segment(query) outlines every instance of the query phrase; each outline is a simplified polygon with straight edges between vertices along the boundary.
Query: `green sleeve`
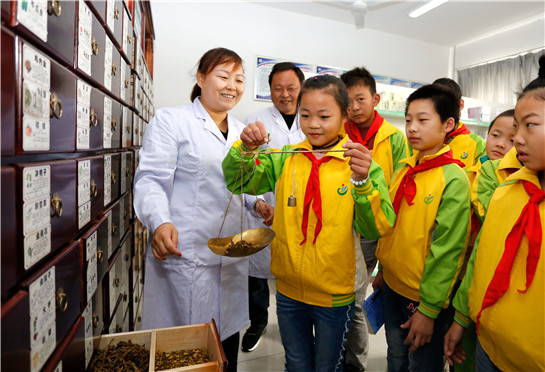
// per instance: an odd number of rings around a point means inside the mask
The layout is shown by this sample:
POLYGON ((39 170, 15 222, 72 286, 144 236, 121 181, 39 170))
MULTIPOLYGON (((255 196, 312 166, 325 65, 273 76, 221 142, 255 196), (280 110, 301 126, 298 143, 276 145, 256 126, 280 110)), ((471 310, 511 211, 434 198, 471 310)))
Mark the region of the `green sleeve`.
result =
POLYGON ((472 323, 472 321, 469 316, 468 294, 474 272, 474 267, 476 254, 480 240, 481 233, 479 233, 469 260, 467 266, 466 272, 461 284, 456 293, 453 300, 453 305, 456 311, 455 313, 454 320, 461 325, 466 328, 472 323))
MULTIPOLYGON (((256 159, 253 154, 248 154, 242 155, 241 152, 248 151, 243 145, 241 140, 237 140, 232 146, 222 163, 223 170, 227 188, 235 194, 245 193, 254 195, 258 195, 275 190, 275 185, 282 172, 284 161, 291 154, 275 153, 273 150, 270 154, 260 153, 256 159)), ((284 146, 284 149, 292 150, 292 146, 284 146)))
POLYGON ((373 160, 369 172, 369 177, 367 182, 363 185, 353 187, 352 194, 355 204, 355 226, 357 231, 363 236, 368 239, 376 240, 392 232, 395 221, 395 215, 389 194, 382 168, 373 160))
POLYGON ((437 212, 430 250, 426 258, 420 289, 420 300, 419 311, 432 318, 436 318, 441 310, 448 300, 464 261, 464 255, 470 230, 470 219, 471 209, 469 181, 467 177, 459 167, 453 164, 442 166, 446 183, 437 212))
POLYGON ((476 153, 474 161, 474 165, 475 163, 476 165, 481 157, 486 155, 486 142, 483 138, 476 134, 472 133, 470 135, 472 139, 476 142, 476 153))
POLYGON ((500 160, 488 160, 482 164, 480 171, 474 182, 474 203, 476 206, 476 213, 481 223, 483 222, 486 215, 489 203, 491 198, 499 184, 496 173, 496 169, 499 167, 500 160))
POLYGON ((395 170, 400 161, 410 156, 409 149, 405 136, 401 131, 398 131, 390 137, 390 141, 392 149, 393 161, 393 169, 395 170))

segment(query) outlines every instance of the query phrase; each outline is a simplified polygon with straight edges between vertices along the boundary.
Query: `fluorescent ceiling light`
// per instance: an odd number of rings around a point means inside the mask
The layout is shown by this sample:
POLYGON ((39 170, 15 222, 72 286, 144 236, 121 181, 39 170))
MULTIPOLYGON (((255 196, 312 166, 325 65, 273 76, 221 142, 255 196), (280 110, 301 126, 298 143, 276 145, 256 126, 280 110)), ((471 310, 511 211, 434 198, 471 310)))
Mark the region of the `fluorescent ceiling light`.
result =
POLYGON ((449 0, 433 0, 411 12, 409 15, 412 18, 416 18, 424 14, 441 5, 447 2, 449 0))

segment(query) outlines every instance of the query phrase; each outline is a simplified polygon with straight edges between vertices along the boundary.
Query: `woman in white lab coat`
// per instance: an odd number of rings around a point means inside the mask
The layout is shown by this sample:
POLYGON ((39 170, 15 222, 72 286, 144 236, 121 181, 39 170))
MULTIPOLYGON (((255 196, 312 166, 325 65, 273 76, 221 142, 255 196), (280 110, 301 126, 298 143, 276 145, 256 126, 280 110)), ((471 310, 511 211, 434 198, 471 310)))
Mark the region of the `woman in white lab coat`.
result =
MULTIPOLYGON (((134 207, 139 220, 154 233, 148 243, 146 258, 143 313, 143 328, 147 329, 206 323, 215 318, 228 362, 228 371, 236 371, 239 333, 248 323, 248 258, 233 258, 215 255, 207 246, 208 239, 218 236, 225 209, 231 194, 226 188, 221 163, 232 143, 239 138, 243 125, 227 113, 239 102, 244 90, 242 59, 233 51, 217 47, 205 53, 201 58, 197 72, 197 82, 191 95, 192 105, 159 109, 148 125, 144 138, 134 184, 134 207)), ((223 237, 236 235, 241 229, 241 196, 233 196, 222 232, 223 237)))

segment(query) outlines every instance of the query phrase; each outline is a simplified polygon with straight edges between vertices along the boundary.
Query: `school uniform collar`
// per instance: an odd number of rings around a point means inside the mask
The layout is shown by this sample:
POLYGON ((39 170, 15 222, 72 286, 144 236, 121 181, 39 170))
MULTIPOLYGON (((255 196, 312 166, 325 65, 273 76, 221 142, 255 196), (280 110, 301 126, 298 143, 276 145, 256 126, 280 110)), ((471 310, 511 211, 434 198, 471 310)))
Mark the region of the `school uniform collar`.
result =
POLYGON ((227 113, 228 129, 228 135, 226 139, 214 121, 204 107, 200 101, 200 96, 193 101, 193 107, 196 118, 203 121, 204 128, 212 133, 221 140, 225 142, 232 140, 232 130, 235 126, 229 113, 227 113))
MULTIPOLYGON (((397 132, 397 129, 392 125, 385 125, 386 123, 390 124, 385 120, 384 119, 376 135, 375 143, 379 143, 383 141, 397 132)), ((382 116, 376 111, 375 111, 375 115, 382 116)))
POLYGON ((512 169, 519 169, 523 167, 522 163, 518 160, 517 155, 516 149, 514 146, 500 161, 498 168, 499 170, 512 169))
MULTIPOLYGON (((344 134, 343 133, 341 140, 333 147, 329 150, 344 150, 343 145, 349 140, 348 135, 344 134)), ((295 146, 295 149, 313 150, 313 147, 308 140, 309 139, 305 139, 305 140, 295 146)), ((339 159, 344 161, 346 159, 343 152, 327 152, 329 153, 324 153, 324 156, 328 156, 330 157, 339 159)))
MULTIPOLYGON (((431 155, 427 155, 423 157, 420 161, 420 163, 428 161, 447 152, 451 150, 450 146, 446 145, 445 145, 436 153, 431 155)), ((415 152, 411 157, 400 160, 400 162, 406 163, 412 167, 415 167, 418 159, 418 151, 415 151, 415 152)))
POLYGON ((538 177, 537 172, 529 170, 528 168, 524 167, 523 167, 517 171, 506 178, 504 182, 505 184, 511 181, 527 181, 532 183, 539 188, 541 188, 540 182, 538 177))

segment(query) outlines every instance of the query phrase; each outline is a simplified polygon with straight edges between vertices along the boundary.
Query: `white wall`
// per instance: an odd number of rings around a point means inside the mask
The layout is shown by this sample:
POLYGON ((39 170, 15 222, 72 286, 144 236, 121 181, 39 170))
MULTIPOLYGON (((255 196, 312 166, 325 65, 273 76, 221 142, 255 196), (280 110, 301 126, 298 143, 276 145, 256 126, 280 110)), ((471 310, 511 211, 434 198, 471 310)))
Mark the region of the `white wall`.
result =
POLYGON ((243 121, 251 112, 271 104, 253 100, 255 56, 259 55, 286 59, 296 62, 348 68, 363 64, 373 73, 417 81, 430 82, 439 77, 447 76, 449 56, 448 48, 369 29, 357 30, 352 25, 294 13, 256 4, 235 2, 214 3, 204 2, 151 2, 156 35, 154 57, 154 82, 155 108, 185 104, 189 103, 189 95, 193 86, 197 61, 203 53, 212 48, 222 46, 236 51, 245 61, 246 91, 241 101, 233 111, 234 116, 243 121))
POLYGON ((458 69, 493 60, 522 53, 527 51, 545 46, 545 20, 541 19, 515 29, 509 30, 484 39, 456 47, 454 69, 458 69))

